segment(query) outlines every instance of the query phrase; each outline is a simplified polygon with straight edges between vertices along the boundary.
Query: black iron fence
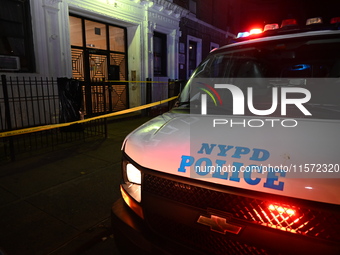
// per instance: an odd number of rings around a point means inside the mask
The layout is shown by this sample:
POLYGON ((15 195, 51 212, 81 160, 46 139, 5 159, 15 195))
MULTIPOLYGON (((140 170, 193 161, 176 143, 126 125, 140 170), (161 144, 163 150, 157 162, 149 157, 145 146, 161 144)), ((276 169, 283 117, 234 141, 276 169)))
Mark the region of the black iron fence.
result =
MULTIPOLYGON (((139 89, 141 96, 145 98, 146 104, 178 95, 184 84, 183 81, 170 80, 162 83, 148 81, 142 82, 86 82, 63 78, 54 79, 32 78, 8 78, 2 74, 1 79, 2 90, 0 88, 0 132, 14 131, 26 128, 70 122, 88 118, 129 108, 129 90, 139 89)), ((17 135, 0 137, 0 163, 14 160, 19 156, 29 155, 53 150, 71 142, 87 140, 98 137, 105 137, 107 133, 107 120, 104 118, 64 127, 38 131, 17 135)), ((146 112, 150 115, 157 115, 166 111, 172 106, 173 102, 155 107, 146 112)))
MULTIPOLYGON (((82 86, 75 80, 63 78, 59 79, 27 78, 13 78, 2 75, 1 78, 0 103, 0 132, 16 131, 22 129, 47 125, 51 125, 79 120, 82 118, 80 110, 82 109, 82 86)), ((105 137, 107 128, 106 123, 106 119, 99 119, 80 124, 75 124, 70 126, 45 130, 38 130, 31 133, 2 137, 0 137, 0 163, 3 163, 14 160, 19 156, 31 155, 37 153, 52 151, 71 142, 79 141, 83 141, 97 137, 105 137)))
MULTIPOLYGON (((151 79, 147 79, 145 83, 145 93, 146 103, 150 103, 159 101, 166 98, 171 98, 179 95, 185 85, 186 81, 182 80, 176 80, 170 79, 166 82, 152 81, 151 79)), ((156 116, 165 112, 172 108, 175 102, 176 101, 171 101, 167 103, 169 104, 164 104, 157 106, 151 108, 146 111, 149 116, 156 116)))
POLYGON ((2 90, 0 90, 0 131, 10 130, 41 125, 58 123, 59 113, 59 106, 58 89, 56 80, 50 79, 26 78, 28 79, 8 78, 2 74, 1 78, 2 90))
POLYGON ((100 137, 104 138, 106 133, 106 119, 99 119, 75 126, 71 126, 64 128, 59 128, 47 130, 43 130, 30 133, 0 138, 0 165, 4 163, 16 160, 18 157, 21 158, 37 155, 43 153, 49 152, 66 147, 72 143, 88 141, 91 139, 96 139, 100 137))

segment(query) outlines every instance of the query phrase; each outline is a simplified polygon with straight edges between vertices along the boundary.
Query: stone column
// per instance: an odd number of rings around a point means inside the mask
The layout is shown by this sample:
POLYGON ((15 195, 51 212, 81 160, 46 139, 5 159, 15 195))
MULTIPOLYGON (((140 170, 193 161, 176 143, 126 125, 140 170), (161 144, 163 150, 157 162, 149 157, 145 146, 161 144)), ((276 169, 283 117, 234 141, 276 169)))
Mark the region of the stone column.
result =
POLYGON ((47 38, 46 39, 48 55, 49 75, 53 77, 57 77, 64 74, 61 69, 62 65, 61 56, 61 41, 62 39, 60 35, 60 31, 59 4, 63 0, 44 0, 43 2, 44 18, 46 33, 47 38))

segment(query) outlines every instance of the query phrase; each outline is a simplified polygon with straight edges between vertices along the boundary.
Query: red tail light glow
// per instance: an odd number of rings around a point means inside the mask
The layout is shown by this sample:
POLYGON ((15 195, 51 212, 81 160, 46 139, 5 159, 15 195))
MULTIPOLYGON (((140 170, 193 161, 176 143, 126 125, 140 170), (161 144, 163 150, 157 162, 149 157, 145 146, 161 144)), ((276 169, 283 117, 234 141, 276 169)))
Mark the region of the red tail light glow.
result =
POLYGON ((305 225, 306 224, 302 224, 300 227, 296 225, 299 221, 300 217, 297 215, 297 211, 292 207, 287 205, 273 204, 268 204, 267 208, 263 208, 260 213, 255 210, 254 210, 257 215, 257 216, 261 218, 262 224, 270 227, 293 233, 297 233, 297 230, 301 227, 305 225))
POLYGON ((295 214, 295 210, 288 208, 283 207, 281 206, 270 204, 268 207, 269 210, 273 212, 277 212, 279 213, 281 217, 285 214, 289 215, 290 216, 296 215, 295 214))

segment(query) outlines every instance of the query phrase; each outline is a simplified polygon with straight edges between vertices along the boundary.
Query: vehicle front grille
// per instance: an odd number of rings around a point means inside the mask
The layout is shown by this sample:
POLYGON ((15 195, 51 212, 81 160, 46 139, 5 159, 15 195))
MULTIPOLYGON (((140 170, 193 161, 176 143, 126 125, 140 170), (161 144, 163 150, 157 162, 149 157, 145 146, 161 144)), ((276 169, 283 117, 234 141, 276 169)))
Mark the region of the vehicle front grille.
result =
POLYGON ((269 201, 213 190, 208 189, 171 180, 152 175, 144 174, 143 191, 174 201, 205 210, 211 208, 228 213, 232 214, 233 218, 242 220, 251 223, 265 226, 296 234, 317 238, 339 242, 340 240, 340 216, 339 211, 324 211, 303 207, 297 204, 283 204, 278 201, 269 201))
POLYGON ((270 254, 264 249, 235 240, 227 238, 223 235, 216 234, 210 231, 203 231, 192 228, 186 225, 175 222, 163 217, 158 214, 154 214, 152 213, 148 214, 151 224, 154 230, 159 233, 164 233, 165 229, 167 237, 171 239, 185 244, 190 247, 210 255, 236 255, 234 254, 243 255, 265 255, 270 254))

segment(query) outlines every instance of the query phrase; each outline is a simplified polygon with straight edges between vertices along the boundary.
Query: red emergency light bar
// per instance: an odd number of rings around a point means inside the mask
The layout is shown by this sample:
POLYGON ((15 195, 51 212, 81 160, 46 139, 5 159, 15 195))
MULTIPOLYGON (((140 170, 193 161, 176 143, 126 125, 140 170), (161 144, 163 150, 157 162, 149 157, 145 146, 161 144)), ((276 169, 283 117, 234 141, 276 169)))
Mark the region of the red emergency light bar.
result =
POLYGON ((330 22, 330 24, 333 24, 340 23, 340 17, 333 17, 330 22))
POLYGON ((250 30, 250 35, 257 34, 259 34, 263 32, 262 29, 258 28, 255 28, 250 30))
POLYGON ((281 24, 281 28, 284 28, 285 27, 298 25, 297 20, 295 19, 286 19, 284 20, 283 20, 281 24))
MULTIPOLYGON (((258 28, 250 30, 249 32, 239 32, 236 38, 254 37, 253 36, 258 37, 255 35, 259 35, 264 32, 271 33, 266 35, 275 35, 273 34, 273 30, 279 30, 281 29, 289 31, 286 29, 293 28, 298 28, 298 23, 296 19, 286 19, 284 20, 283 20, 280 27, 279 28, 279 24, 275 23, 271 24, 266 24, 263 30, 258 28)), ((321 17, 315 17, 313 18, 307 19, 306 24, 309 28, 312 25, 323 25, 323 22, 321 17)), ((330 24, 335 24, 340 23, 340 17, 333 17, 330 22, 330 24)))
POLYGON ((264 31, 272 30, 279 29, 279 24, 275 23, 271 24, 266 24, 264 28, 264 31))
POLYGON ((320 17, 314 17, 316 18, 311 18, 307 19, 306 24, 307 25, 320 24, 324 23, 322 22, 322 18, 320 17))

